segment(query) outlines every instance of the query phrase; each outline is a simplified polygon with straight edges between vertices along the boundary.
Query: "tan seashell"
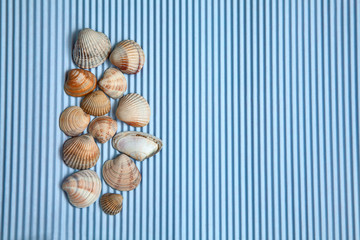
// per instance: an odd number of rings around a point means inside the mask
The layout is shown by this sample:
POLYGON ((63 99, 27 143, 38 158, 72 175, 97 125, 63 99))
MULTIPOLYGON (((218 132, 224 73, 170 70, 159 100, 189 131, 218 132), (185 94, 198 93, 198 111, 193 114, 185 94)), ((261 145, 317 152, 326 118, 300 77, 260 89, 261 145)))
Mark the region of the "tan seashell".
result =
POLYGON ((136 93, 132 93, 124 96, 119 100, 119 102, 116 113, 117 118, 122 121, 128 124, 129 125, 136 127, 143 127, 147 125, 149 123, 150 119, 151 112, 150 107, 148 103, 145 98, 144 98, 140 95, 136 93))
POLYGON ((89 93, 91 92, 96 88, 97 80, 94 74, 89 71, 81 69, 73 69, 68 72, 66 81, 65 81, 64 85, 64 89, 67 94, 71 96, 78 97, 84 96, 89 93))
POLYGON ((89 206, 95 202, 98 198, 100 194, 101 190, 101 183, 100 179, 96 173, 91 170, 83 170, 75 173, 69 176, 63 181, 62 185, 62 189, 67 193, 70 203, 74 206, 80 208, 84 208, 89 206))
POLYGON ((115 134, 117 130, 117 123, 115 120, 108 116, 102 116, 96 118, 92 120, 88 128, 90 134, 101 143, 104 143, 111 139, 115 134))
POLYGON ((65 109, 60 116, 60 120, 59 121, 60 128, 66 135, 71 136, 76 136, 83 132, 86 128, 88 125, 90 121, 90 115, 86 114, 80 107, 74 106, 72 106, 65 109))
POLYGON ((146 133, 140 132, 130 131, 122 132, 117 134, 113 137, 112 144, 115 149, 135 159, 135 160, 142 161, 147 158, 151 157, 160 151, 162 147, 162 143, 161 139, 146 133))
POLYGON ((72 56, 75 64, 82 68, 86 68, 87 69, 96 67, 102 64, 108 57, 111 50, 111 44, 109 39, 104 33, 98 32, 88 28, 85 28, 79 32, 78 37, 74 45, 72 56))
POLYGON ((120 191, 129 191, 135 189, 139 184, 141 180, 141 175, 138 169, 133 161, 129 157, 124 154, 121 154, 114 159, 106 161, 103 166, 103 177, 106 183, 113 188, 120 191))
POLYGON ((87 134, 71 138, 66 141, 63 146, 63 159, 66 165, 72 168, 77 169, 88 169, 95 166, 100 156, 100 151, 92 136, 88 134, 87 134))
POLYGON ((111 215, 115 215, 119 213, 122 209, 122 205, 123 199, 122 195, 118 194, 110 193, 105 193, 100 199, 100 204, 103 211, 107 214, 111 215))
POLYGON ((109 58, 112 64, 113 64, 119 68, 123 73, 130 74, 135 74, 139 72, 142 68, 144 64, 145 60, 145 56, 143 50, 138 43, 132 40, 124 40, 117 44, 114 49, 111 53, 109 58))
POLYGON ((82 100, 80 104, 80 107, 87 113, 94 116, 101 116, 106 114, 110 111, 111 107, 110 99, 103 92, 99 90, 96 91, 91 93, 85 96, 82 100))
POLYGON ((100 89, 104 91, 108 96, 114 99, 118 99, 119 98, 123 95, 127 88, 127 82, 125 77, 120 70, 119 70, 115 68, 108 68, 104 73, 103 78, 99 80, 98 84, 100 89))

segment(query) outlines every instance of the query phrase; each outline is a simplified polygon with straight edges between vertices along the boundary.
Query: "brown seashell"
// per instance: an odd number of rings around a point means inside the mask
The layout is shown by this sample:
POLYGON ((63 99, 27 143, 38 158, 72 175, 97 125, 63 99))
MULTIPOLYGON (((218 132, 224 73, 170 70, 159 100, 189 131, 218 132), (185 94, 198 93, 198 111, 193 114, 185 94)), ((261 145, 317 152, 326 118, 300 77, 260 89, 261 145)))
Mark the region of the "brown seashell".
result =
POLYGON ((64 89, 67 94, 71 96, 78 97, 84 96, 91 92, 96 88, 97 80, 94 74, 89 71, 81 69, 73 69, 68 72, 66 81, 65 81, 64 85, 64 89))
POLYGON ((88 128, 90 134, 101 143, 104 143, 111 139, 115 134, 117 130, 117 123, 115 120, 108 116, 102 116, 96 118, 92 120, 88 128))
POLYGON ((138 169, 133 161, 129 157, 124 154, 121 154, 114 159, 106 161, 103 166, 103 177, 106 183, 113 188, 120 191, 129 191, 135 189, 139 184, 141 180, 141 175, 138 169))
POLYGON ((101 116, 106 114, 110 111, 111 107, 110 99, 103 92, 99 90, 96 91, 89 94, 83 98, 80 104, 80 107, 87 113, 94 116, 101 116))
POLYGON ((100 204, 103 211, 107 214, 111 215, 115 215, 119 213, 122 209, 122 205, 123 199, 122 195, 118 194, 110 193, 105 193, 100 199, 100 204))
POLYGON ((119 98, 123 95, 127 88, 127 82, 125 77, 122 73, 122 72, 115 68, 108 68, 104 73, 103 78, 99 80, 98 84, 100 89, 104 91, 108 96, 114 99, 118 99, 119 98))
POLYGON ((91 170, 83 170, 75 173, 69 176, 63 181, 62 185, 62 189, 67 193, 70 203, 74 206, 80 208, 84 208, 89 206, 95 202, 98 198, 100 194, 101 190, 101 183, 100 179, 96 173, 91 170))
POLYGON ((117 44, 114 49, 111 53, 109 58, 112 64, 113 64, 119 68, 123 73, 130 74, 135 74, 139 72, 142 68, 144 64, 145 60, 145 55, 143 51, 143 50, 138 43, 132 40, 124 40, 117 44))
POLYGON ((150 119, 151 112, 150 107, 148 103, 145 98, 144 98, 140 95, 136 93, 132 93, 124 96, 119 100, 119 102, 116 113, 117 118, 122 121, 134 127, 143 127, 145 126, 149 123, 150 119))
POLYGON ((88 169, 95 166, 100 156, 100 151, 92 136, 88 134, 87 134, 71 138, 66 141, 63 146, 63 159, 66 165, 72 168, 77 169, 88 169))
POLYGON ((90 115, 86 114, 80 107, 74 106, 72 106, 65 109, 60 116, 60 120, 59 121, 60 128, 66 135, 71 136, 76 136, 83 132, 86 128, 88 125, 90 121, 90 115))

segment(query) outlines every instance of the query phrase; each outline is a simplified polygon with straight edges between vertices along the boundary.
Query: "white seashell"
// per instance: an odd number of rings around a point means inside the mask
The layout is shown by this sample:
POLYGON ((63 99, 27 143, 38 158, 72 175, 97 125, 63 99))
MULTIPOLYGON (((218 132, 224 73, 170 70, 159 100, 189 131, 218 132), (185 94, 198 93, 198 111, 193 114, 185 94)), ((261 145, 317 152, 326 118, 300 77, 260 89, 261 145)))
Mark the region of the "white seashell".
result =
POLYGON ((145 98, 144 98, 140 95, 136 93, 132 93, 124 96, 119 100, 119 102, 116 113, 117 118, 122 121, 134 127, 143 127, 147 125, 149 123, 151 114, 150 106, 149 105, 145 98))
POLYGON ((108 96, 114 99, 118 99, 119 98, 123 95, 127 88, 127 82, 125 77, 120 70, 119 70, 115 68, 108 68, 104 73, 103 78, 99 80, 98 84, 99 88, 105 92, 108 96))
POLYGON ((90 115, 86 114, 80 107, 75 106, 71 106, 71 107, 66 108, 62 113, 60 117, 59 124, 60 128, 66 135, 71 136, 76 136, 83 132, 86 128, 88 125, 90 121, 90 115))

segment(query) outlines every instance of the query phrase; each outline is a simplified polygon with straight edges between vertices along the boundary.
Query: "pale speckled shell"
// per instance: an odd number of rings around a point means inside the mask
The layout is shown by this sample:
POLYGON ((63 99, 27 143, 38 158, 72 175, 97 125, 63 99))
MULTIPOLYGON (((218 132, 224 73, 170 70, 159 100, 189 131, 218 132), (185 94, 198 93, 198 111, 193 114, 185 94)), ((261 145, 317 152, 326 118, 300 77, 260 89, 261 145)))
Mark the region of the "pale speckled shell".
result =
POLYGON ((117 123, 115 120, 108 116, 102 116, 96 118, 92 120, 88 128, 89 133, 96 139, 101 143, 104 143, 111 139, 115 134, 117 130, 117 123))
POLYGON ((101 181, 95 171, 89 170, 82 170, 71 175, 64 180, 62 184, 62 189, 67 193, 70 203, 74 206, 80 208, 84 208, 89 206, 95 202, 99 198, 101 191, 101 181))
POLYGON ((108 68, 104 73, 102 79, 99 80, 98 84, 99 88, 105 92, 108 96, 114 99, 118 99, 119 98, 123 95, 127 88, 127 82, 125 77, 121 71, 115 68, 108 68))
POLYGON ((144 127, 149 123, 151 114, 151 110, 149 105, 145 98, 140 95, 136 93, 132 93, 124 96, 120 99, 118 105, 116 113, 117 118, 125 123, 134 127, 144 127))
POLYGON ((75 64, 82 68, 86 68, 87 69, 96 67, 102 64, 108 57, 111 50, 111 44, 109 38, 103 33, 95 31, 91 29, 85 28, 79 32, 77 40, 74 45, 72 56, 75 64))
POLYGON ((64 89, 67 94, 71 96, 78 97, 84 96, 89 93, 91 92, 96 88, 97 80, 94 74, 89 71, 81 69, 73 69, 68 72, 66 81, 65 81, 64 85, 64 89))
POLYGON ((71 138, 66 141, 63 146, 63 159, 65 164, 69 167, 76 169, 88 169, 95 166, 100 156, 100 151, 92 136, 88 134, 87 134, 71 138))
POLYGON ((100 203, 101 207, 105 214, 114 215, 119 214, 122 209, 122 205, 123 199, 122 195, 118 194, 110 193, 105 193, 100 199, 100 203))
POLYGON ((162 147, 162 143, 161 139, 146 133, 133 131, 129 131, 125 132, 122 132, 115 135, 112 140, 112 146, 117 150, 139 161, 143 161, 145 159, 153 156, 160 151, 162 147))
POLYGON ((139 72, 142 68, 144 64, 145 60, 145 55, 142 48, 141 48, 139 44, 132 40, 124 40, 117 44, 114 49, 111 53, 109 58, 112 64, 118 67, 123 73, 130 74, 135 74, 139 72))
POLYGON ((103 92, 99 90, 96 91, 91 93, 85 96, 82 100, 80 104, 80 107, 87 113, 94 116, 101 116, 106 114, 110 111, 111 107, 110 99, 103 92))
POLYGON ((103 177, 106 183, 111 187, 117 190, 122 191, 130 191, 136 188, 139 184, 141 180, 141 175, 138 169, 133 161, 129 157, 124 154, 121 154, 114 159, 106 161, 103 166, 103 177))
POLYGON ((83 132, 87 127, 90 121, 90 115, 89 115, 83 111, 80 107, 74 106, 72 106, 65 109, 60 116, 59 123, 60 128, 66 135, 71 136, 76 136, 83 132))

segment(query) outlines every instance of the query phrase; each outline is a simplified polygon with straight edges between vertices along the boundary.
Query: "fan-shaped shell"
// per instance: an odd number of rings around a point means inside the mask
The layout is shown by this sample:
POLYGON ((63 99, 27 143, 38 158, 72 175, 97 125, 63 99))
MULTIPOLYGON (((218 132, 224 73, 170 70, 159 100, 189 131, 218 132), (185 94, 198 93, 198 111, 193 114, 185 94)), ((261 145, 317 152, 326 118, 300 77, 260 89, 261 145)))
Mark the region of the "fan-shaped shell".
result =
POLYGON ((113 137, 112 144, 115 149, 139 161, 142 161, 147 158, 151 157, 160 151, 162 147, 162 143, 161 139, 146 133, 140 132, 130 131, 122 132, 117 134, 113 137))
POLYGON ((122 195, 118 194, 110 193, 105 193, 100 199, 100 204, 103 211, 107 214, 111 215, 115 215, 119 213, 122 209, 122 205, 123 199, 122 195))
POLYGON ((116 113, 117 118, 122 121, 128 124, 129 125, 136 127, 143 127, 147 125, 149 123, 150 119, 151 112, 150 107, 148 103, 145 98, 144 98, 140 95, 136 93, 132 93, 124 96, 119 100, 119 102, 116 113))
POLYGON ((60 120, 59 121, 60 128, 66 135, 71 136, 76 136, 83 132, 86 128, 88 125, 90 121, 90 115, 86 114, 80 107, 74 106, 72 106, 65 109, 60 116, 60 120))
POLYGON ((78 97, 84 96, 91 92, 95 89, 97 82, 97 80, 94 74, 89 71, 81 69, 73 69, 68 72, 66 81, 65 81, 64 85, 64 89, 67 94, 71 96, 78 97))
POLYGON ((84 208, 89 206, 95 202, 98 198, 100 194, 101 190, 101 182, 98 176, 95 171, 89 170, 82 170, 71 175, 64 180, 62 184, 62 189, 67 193, 70 203, 74 206, 80 208, 84 208))
POLYGON ((108 96, 114 99, 118 99, 119 98, 123 95, 127 88, 127 82, 125 77, 122 73, 122 72, 115 68, 108 68, 104 73, 103 77, 99 80, 98 84, 100 89, 104 91, 108 96))
POLYGON ((139 72, 142 68, 144 64, 145 60, 145 56, 143 50, 138 43, 132 40, 124 40, 117 44, 114 49, 110 55, 110 59, 111 63, 118 67, 123 73, 130 74, 135 74, 139 72))
POLYGON ((88 129, 90 134, 101 143, 104 143, 111 139, 115 134, 117 130, 117 123, 115 120, 108 116, 103 116, 93 119, 91 122, 88 129))
POLYGON ((111 107, 110 99, 105 95, 103 91, 98 90, 87 95, 83 98, 80 104, 80 107, 87 113, 94 116, 101 116, 106 114, 110 111, 111 107))
POLYGON ((96 67, 102 64, 108 57, 111 50, 111 45, 110 41, 107 36, 103 33, 95 31, 91 29, 85 28, 79 32, 78 37, 74 45, 72 56, 75 64, 82 68, 86 68, 87 69, 96 67))
POLYGON ((103 166, 103 177, 106 183, 113 188, 120 191, 129 191, 135 189, 139 184, 141 180, 141 175, 138 169, 133 161, 129 157, 124 154, 122 154, 114 159, 106 161, 103 166))
POLYGON ((88 134, 87 134, 71 138, 66 141, 63 146, 63 159, 66 165, 72 168, 77 169, 88 169, 92 167, 96 164, 98 160, 100 155, 100 151, 92 136, 88 134))

